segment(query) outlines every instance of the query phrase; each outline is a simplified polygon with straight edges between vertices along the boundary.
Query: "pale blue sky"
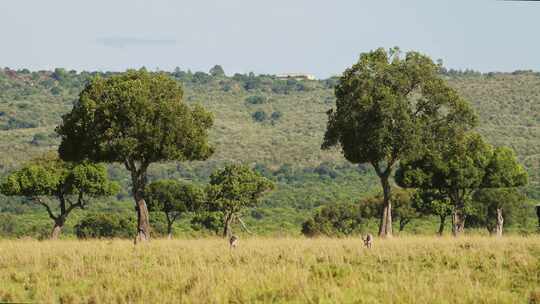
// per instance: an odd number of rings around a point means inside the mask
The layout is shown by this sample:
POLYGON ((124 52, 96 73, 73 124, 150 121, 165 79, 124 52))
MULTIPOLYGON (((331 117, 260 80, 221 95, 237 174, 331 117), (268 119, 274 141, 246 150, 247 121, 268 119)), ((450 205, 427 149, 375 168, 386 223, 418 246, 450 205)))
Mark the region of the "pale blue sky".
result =
POLYGON ((56 67, 80 70, 120 70, 145 66, 151 69, 171 70, 177 66, 186 69, 206 71, 215 64, 221 64, 228 74, 253 71, 257 73, 305 72, 322 77, 340 73, 358 59, 358 53, 382 46, 386 47, 399 46, 405 50, 419 50, 435 58, 442 58, 447 66, 454 68, 470 68, 483 71, 512 71, 518 69, 540 70, 540 2, 507 2, 491 0, 387 0, 383 1, 337 0, 274 0, 270 1, 250 0, 58 0, 0 0, 0 65, 13 68, 50 69, 56 67))

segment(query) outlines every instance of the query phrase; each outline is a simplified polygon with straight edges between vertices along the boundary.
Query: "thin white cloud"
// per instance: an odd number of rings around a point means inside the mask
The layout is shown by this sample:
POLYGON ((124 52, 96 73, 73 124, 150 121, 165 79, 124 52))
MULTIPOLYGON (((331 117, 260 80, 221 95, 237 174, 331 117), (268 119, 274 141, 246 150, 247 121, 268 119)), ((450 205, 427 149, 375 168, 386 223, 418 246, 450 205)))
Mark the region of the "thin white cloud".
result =
POLYGON ((152 39, 133 37, 102 37, 104 38, 99 38, 95 41, 103 46, 117 48, 145 46, 145 47, 150 46, 173 46, 176 44, 176 40, 168 39, 152 39))

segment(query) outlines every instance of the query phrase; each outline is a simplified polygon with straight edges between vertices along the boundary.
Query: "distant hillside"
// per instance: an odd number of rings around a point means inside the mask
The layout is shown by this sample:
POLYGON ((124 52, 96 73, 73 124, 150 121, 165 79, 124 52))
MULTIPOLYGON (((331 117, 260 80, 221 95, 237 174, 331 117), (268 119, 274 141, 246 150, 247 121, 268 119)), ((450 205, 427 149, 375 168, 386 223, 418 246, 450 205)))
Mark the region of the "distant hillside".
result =
MULTIPOLYGON (((168 165, 156 166, 153 171, 154 176, 170 176, 172 171, 185 176, 191 172, 191 178, 203 178, 218 164, 225 161, 238 161, 257 164, 258 168, 274 174, 280 170, 292 170, 293 174, 324 172, 324 168, 338 172, 345 170, 358 170, 346 164, 338 151, 321 151, 320 146, 326 123, 326 111, 334 105, 333 89, 336 79, 318 80, 284 80, 268 75, 236 75, 229 77, 198 72, 186 72, 178 70, 169 74, 184 85, 186 102, 201 103, 215 114, 216 120, 212 133, 212 140, 217 152, 209 162, 184 165, 180 167, 168 165)), ((86 81, 97 73, 80 73, 58 69, 54 71, 31 72, 26 70, 15 71, 3 68, 0 72, 0 176, 29 159, 47 150, 55 149, 58 141, 54 134, 54 128, 61 120, 61 115, 69 110, 86 81)), ((531 175, 530 193, 538 196, 540 192, 540 74, 531 72, 499 73, 482 74, 469 72, 463 73, 452 71, 444 74, 449 83, 474 105, 481 119, 479 130, 494 145, 508 145, 515 149, 531 175)))

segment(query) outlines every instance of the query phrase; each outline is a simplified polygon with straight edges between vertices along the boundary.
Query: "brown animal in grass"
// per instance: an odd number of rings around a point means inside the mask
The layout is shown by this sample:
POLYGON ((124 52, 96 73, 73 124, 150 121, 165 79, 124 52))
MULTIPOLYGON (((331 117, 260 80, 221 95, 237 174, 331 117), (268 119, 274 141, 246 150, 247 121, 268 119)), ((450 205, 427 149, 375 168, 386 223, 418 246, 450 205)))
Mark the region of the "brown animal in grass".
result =
POLYGON ((364 242, 364 246, 368 248, 372 248, 373 244, 373 238, 372 234, 370 234, 368 233, 365 238, 362 238, 362 239, 364 242))
POLYGON ((231 248, 236 248, 238 244, 239 239, 238 238, 236 235, 232 235, 229 240, 230 248, 233 249, 231 248))

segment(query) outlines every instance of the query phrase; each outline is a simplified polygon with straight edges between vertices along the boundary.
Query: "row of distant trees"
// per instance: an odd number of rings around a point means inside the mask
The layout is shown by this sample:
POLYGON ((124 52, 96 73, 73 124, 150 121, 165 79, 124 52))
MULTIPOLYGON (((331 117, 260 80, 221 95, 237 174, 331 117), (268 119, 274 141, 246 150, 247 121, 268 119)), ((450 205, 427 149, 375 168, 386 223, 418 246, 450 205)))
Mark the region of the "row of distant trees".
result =
MULTIPOLYGON (((530 212, 524 212, 529 206, 525 204, 526 197, 518 188, 502 188, 498 189, 477 189, 466 202, 465 210, 467 219, 466 226, 474 228, 486 228, 491 235, 501 236, 503 231, 503 224, 524 224, 528 219, 530 212)), ((383 208, 383 199, 381 194, 367 197, 353 203, 347 203, 327 204, 317 209, 312 216, 302 224, 301 232, 308 237, 318 236, 349 236, 363 233, 367 228, 368 220, 379 218, 383 208)), ((424 218, 430 218, 435 217, 439 219, 437 233, 443 236, 447 221, 453 212, 453 204, 449 199, 439 194, 435 191, 394 188, 392 192, 392 218, 401 233, 411 222, 424 218)))
MULTIPOLYGON (((401 53, 397 47, 389 50, 379 49, 361 54, 359 61, 343 73, 335 86, 336 108, 328 111, 328 125, 321 148, 340 147, 346 159, 355 164, 370 164, 374 169, 382 185, 379 233, 381 237, 392 236, 392 185, 393 177, 400 187, 418 189, 419 196, 431 204, 450 203, 452 212, 452 230, 455 236, 462 233, 465 225, 467 203, 473 193, 480 189, 514 188, 526 184, 527 176, 511 149, 503 147, 494 148, 473 131, 478 120, 469 103, 445 82, 440 73, 441 66, 418 52, 401 53)), ((44 207, 54 222, 53 237, 58 235, 69 213, 76 208, 84 208, 87 197, 112 194, 117 186, 108 181, 105 169, 97 163, 122 163, 131 175, 131 189, 137 215, 137 241, 146 241, 151 237, 147 200, 154 207, 167 213, 168 220, 173 222, 180 212, 198 209, 199 199, 189 202, 196 191, 170 182, 162 182, 148 187, 147 170, 155 162, 206 160, 215 152, 208 142, 208 131, 213 124, 213 116, 199 105, 189 106, 182 101, 183 91, 176 81, 163 73, 150 73, 143 69, 114 75, 108 78, 94 77, 81 93, 71 112, 65 115, 56 130, 61 138, 57 159, 41 160, 10 175, 1 188, 4 194, 29 196, 44 207), (59 203, 59 213, 55 215, 43 196, 55 196, 59 203), (184 203, 173 209, 172 196, 184 203)), ((272 188, 271 183, 244 167, 230 166, 215 173, 205 190, 205 210, 221 211, 225 235, 242 208, 251 206, 262 193, 272 188)), ((503 203, 496 212, 502 228, 503 203)), ((216 67, 211 73, 217 77, 224 73, 216 67)))
POLYGON ((208 131, 213 123, 213 115, 198 105, 191 107, 182 102, 183 90, 174 80, 160 73, 150 73, 144 70, 130 71, 104 79, 99 77, 93 78, 81 93, 71 112, 63 116, 62 124, 55 129, 62 139, 58 152, 59 158, 55 156, 46 156, 9 175, 0 189, 5 195, 30 197, 37 203, 43 206, 54 223, 51 238, 57 238, 69 214, 76 208, 84 209, 91 197, 113 195, 118 189, 118 185, 109 181, 105 167, 99 163, 120 162, 130 172, 133 198, 137 215, 137 242, 150 239, 150 225, 147 201, 151 202, 150 206, 153 210, 165 212, 170 227, 182 212, 202 210, 221 213, 225 235, 230 233, 231 222, 239 219, 241 209, 254 205, 261 195, 274 187, 270 181, 245 166, 231 165, 215 172, 212 176, 204 194, 193 185, 185 185, 170 181, 158 181, 148 186, 147 173, 148 167, 154 162, 173 161, 206 160, 215 150, 208 144, 208 131), (57 202, 57 208, 53 207, 51 199, 57 202))

